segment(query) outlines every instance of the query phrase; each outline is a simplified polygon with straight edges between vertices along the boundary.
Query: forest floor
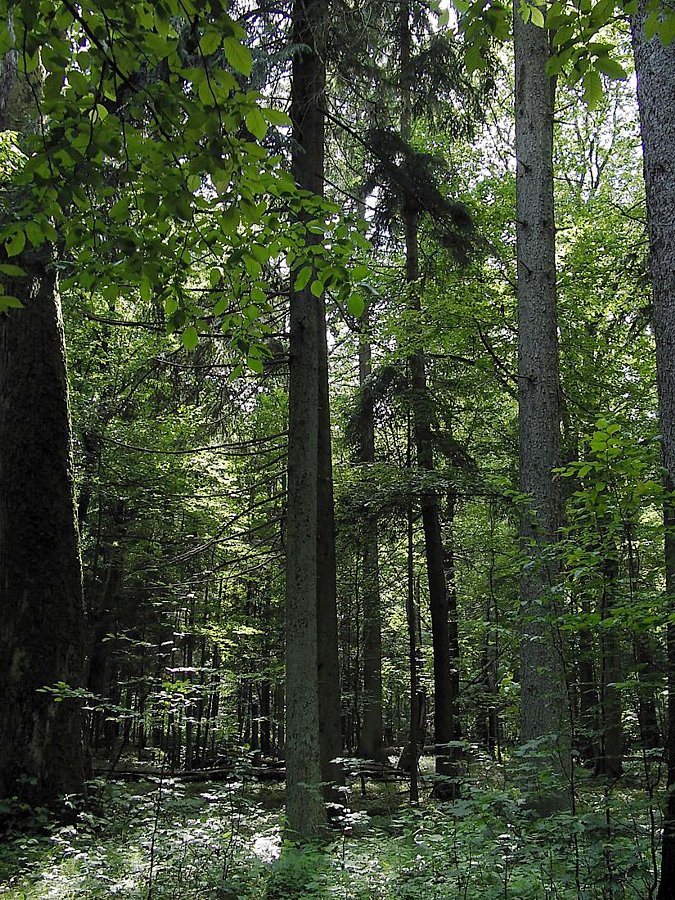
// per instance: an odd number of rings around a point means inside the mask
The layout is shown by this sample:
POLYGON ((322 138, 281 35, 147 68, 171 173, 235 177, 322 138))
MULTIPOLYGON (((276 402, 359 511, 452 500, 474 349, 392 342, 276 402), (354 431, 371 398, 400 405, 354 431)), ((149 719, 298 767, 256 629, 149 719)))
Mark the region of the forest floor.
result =
POLYGON ((405 782, 368 783, 365 799, 357 779, 348 796, 351 811, 341 815, 322 844, 295 847, 282 843, 283 788, 277 785, 246 783, 187 783, 159 776, 140 783, 96 781, 87 807, 73 808, 70 823, 57 822, 45 812, 33 812, 0 843, 0 900, 107 898, 150 900, 288 900, 292 898, 340 898, 344 900, 493 900, 513 900, 653 898, 660 826, 659 795, 644 787, 645 766, 636 760, 622 781, 612 786, 583 772, 577 780, 577 808, 542 819, 534 813, 504 767, 485 762, 463 782, 461 800, 441 804, 428 799, 430 783, 423 784, 423 801, 411 808, 405 782))

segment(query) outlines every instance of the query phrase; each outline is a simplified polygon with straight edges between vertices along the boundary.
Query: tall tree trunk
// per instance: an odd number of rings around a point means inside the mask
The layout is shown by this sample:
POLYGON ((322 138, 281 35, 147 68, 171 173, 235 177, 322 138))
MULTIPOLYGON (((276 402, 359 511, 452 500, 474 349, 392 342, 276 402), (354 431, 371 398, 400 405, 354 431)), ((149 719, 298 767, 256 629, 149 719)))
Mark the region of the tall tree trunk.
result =
MULTIPOLYGON (((384 759, 382 703, 382 647, 377 519, 366 518, 361 543, 363 622, 363 715, 359 738, 359 756, 379 761, 384 759)), ((375 436, 373 399, 368 387, 368 379, 371 374, 371 348, 368 334, 369 324, 368 308, 362 318, 362 328, 359 340, 359 384, 361 393, 359 462, 364 465, 372 465, 375 461, 375 436)))
POLYGON ((345 783, 342 763, 334 762, 343 756, 343 745, 338 637, 335 531, 328 365, 325 304, 322 297, 315 301, 317 320, 318 358, 318 419, 317 584, 318 673, 321 773, 326 798, 336 802, 341 798, 334 788, 345 783))
MULTIPOLYGON (((81 713, 75 701, 55 703, 52 696, 38 691, 62 681, 76 688, 82 684, 84 632, 81 566, 75 508, 64 334, 55 268, 48 249, 25 252, 17 261, 27 273, 24 278, 2 280, 7 294, 18 297, 26 307, 0 316, 0 615, 0 798, 15 794, 31 802, 50 802, 63 793, 80 793, 85 785, 81 713)), ((21 94, 15 54, 9 53, 0 63, 0 131, 10 128, 21 94)))
MULTIPOLYGON (((405 770, 409 764, 410 780, 410 801, 415 803, 419 800, 418 777, 419 742, 419 714, 420 710, 418 688, 416 624, 415 602, 414 559, 414 528, 412 506, 410 501, 407 512, 407 588, 406 611, 409 645, 408 659, 409 665, 410 703, 409 738, 409 757, 406 762, 405 747, 398 765, 405 770)), ((408 438, 410 457, 410 432, 408 438)))
MULTIPOLYGON (((560 412, 557 331, 555 242, 553 183, 553 138, 554 82, 546 73, 549 51, 547 31, 522 20, 519 6, 516 2, 514 18, 516 160, 518 338, 520 489, 527 498, 521 521, 521 550, 527 561, 521 579, 521 738, 525 742, 548 737, 552 743, 553 766, 568 771, 568 750, 563 736, 567 728, 562 660, 554 629, 555 609, 554 589, 559 571, 554 546, 560 525, 561 503, 553 471, 560 461, 560 412)), ((548 802, 543 796, 537 803, 544 809, 548 802)))
MULTIPOLYGON (((671 613, 667 628, 667 721, 666 744, 667 770, 667 797, 663 821, 661 870, 661 876, 657 900, 674 900, 675 896, 675 622, 673 618, 675 614, 675 510, 670 502, 666 502, 664 509, 666 597, 667 610, 671 613)), ((675 488, 675 483, 668 474, 666 478, 666 489, 671 495, 675 488)))
MULTIPOLYGON (((434 721, 436 786, 433 793, 440 799, 453 799, 457 793, 457 769, 456 754, 450 743, 454 740, 454 724, 458 719, 457 703, 453 703, 449 624, 448 620, 449 604, 446 581, 438 496, 436 490, 424 490, 420 498, 424 533, 432 629, 434 682, 434 721)), ((413 401, 413 431, 418 467, 433 472, 434 462, 431 428, 430 399, 427 386, 425 357, 423 351, 415 351, 408 359, 413 401)), ((400 11, 401 136, 407 143, 411 136, 411 48, 410 11, 408 3, 403 2, 400 11)), ((406 276, 412 309, 419 312, 421 308, 417 282, 419 278, 418 224, 417 215, 411 208, 403 210, 404 221, 406 264, 406 276)))
MULTIPOLYGON (((321 772, 317 618, 319 571, 317 556, 318 544, 319 449, 321 378, 319 370, 320 351, 319 318, 316 300, 308 287, 301 291, 292 291, 290 309, 290 352, 286 592, 287 622, 286 671, 286 714, 287 824, 291 834, 304 838, 314 836, 326 820, 321 787, 321 772)), ((325 71, 322 51, 327 7, 325 0, 295 0, 293 8, 293 42, 298 48, 293 61, 291 115, 295 145, 292 163, 293 174, 299 186, 318 195, 323 194, 324 140, 324 101, 325 71)))
MULTIPOLYGON (((647 0, 640 0, 633 24, 633 36, 639 112, 641 125, 653 295, 653 323, 656 346, 657 373, 663 460, 667 474, 666 487, 671 492, 675 486, 675 159, 672 148, 675 144, 675 43, 665 48, 657 37, 646 39, 647 0)), ((668 626, 668 783, 669 791, 664 823, 661 879, 658 896, 659 900, 675 899, 675 628, 671 622, 668 626)), ((675 593, 675 551, 672 532, 673 518, 669 507, 666 522, 666 587, 671 607, 675 593)))

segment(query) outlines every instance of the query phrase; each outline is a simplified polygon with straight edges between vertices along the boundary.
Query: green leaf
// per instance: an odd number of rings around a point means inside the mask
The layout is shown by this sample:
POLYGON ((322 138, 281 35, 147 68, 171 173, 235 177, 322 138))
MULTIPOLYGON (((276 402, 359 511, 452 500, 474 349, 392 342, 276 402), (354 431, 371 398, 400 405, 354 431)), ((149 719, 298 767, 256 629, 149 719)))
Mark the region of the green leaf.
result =
POLYGON ((321 281, 316 280, 311 283, 310 291, 312 295, 318 298, 321 297, 324 291, 325 287, 321 281))
POLYGON ((368 277, 370 273, 370 269, 367 265, 363 264, 358 264, 352 269, 351 276, 353 282, 359 282, 368 277))
POLYGON ((476 43, 472 43, 465 56, 465 62, 468 70, 471 73, 485 69, 486 63, 481 54, 481 47, 476 43))
POLYGON ((0 295, 0 313, 12 308, 18 309, 23 308, 24 304, 17 298, 13 296, 7 295, 0 295))
POLYGON ((675 38, 675 12, 672 10, 664 10, 663 17, 659 24, 657 31, 660 38, 664 46, 668 47, 675 38))
POLYGON ((363 314, 365 307, 364 299, 358 294, 351 294, 347 301, 347 308, 350 314, 356 318, 359 318, 363 314))
POLYGON ((261 111, 263 115, 269 124, 281 126, 290 125, 291 123, 290 117, 286 113, 270 108, 263 108, 261 111))
POLYGON ((192 351, 197 347, 199 340, 198 333, 195 327, 191 325, 184 329, 181 338, 183 345, 188 351, 192 351))
POLYGON ((297 293, 301 291, 308 285, 313 273, 313 268, 310 266, 305 266, 299 273, 295 280, 294 289, 297 293))
POLYGON ((529 9, 531 9, 531 20, 534 25, 543 29, 544 25, 544 16, 542 12, 538 7, 533 6, 529 9))
POLYGON ((260 109, 255 108, 245 115, 245 120, 246 126, 251 133, 259 140, 263 140, 267 131, 267 124, 260 109))
POLYGON ((231 37, 225 37, 223 43, 223 47, 226 58, 229 64, 237 71, 247 77, 250 76, 252 68, 252 58, 250 50, 239 41, 231 37))
POLYGON ((44 241, 45 235, 39 224, 33 221, 26 222, 25 229, 26 233, 32 245, 36 247, 44 241))
POLYGON ((607 24, 613 16, 615 4, 615 0, 600 0, 595 5, 591 11, 590 20, 593 25, 600 26, 607 24))
POLYGON ((151 52, 161 59, 167 57, 173 53, 177 47, 177 39, 164 37, 153 32, 149 32, 144 35, 145 42, 151 52))
POLYGON ((217 30, 213 30, 205 32, 200 41, 200 50, 204 56, 209 56, 215 52, 220 47, 221 35, 217 30))
POLYGON ((613 80, 625 80, 627 77, 627 73, 619 62, 607 56, 602 56, 597 58, 596 65, 598 69, 613 80))
POLYGON ((5 244, 5 250, 8 257, 18 256, 24 249, 26 241, 26 235, 24 231, 20 230, 15 233, 5 244))
POLYGON ((247 366, 255 373, 260 375, 263 371, 263 362, 259 358, 248 355, 247 358, 247 366))
POLYGON ((583 77, 583 97, 590 110, 595 109, 603 95, 602 81, 598 73, 595 69, 589 69, 583 77))
POLYGON ((10 277, 21 277, 26 275, 25 270, 19 266, 11 264, 0 264, 0 273, 1 273, 10 277))

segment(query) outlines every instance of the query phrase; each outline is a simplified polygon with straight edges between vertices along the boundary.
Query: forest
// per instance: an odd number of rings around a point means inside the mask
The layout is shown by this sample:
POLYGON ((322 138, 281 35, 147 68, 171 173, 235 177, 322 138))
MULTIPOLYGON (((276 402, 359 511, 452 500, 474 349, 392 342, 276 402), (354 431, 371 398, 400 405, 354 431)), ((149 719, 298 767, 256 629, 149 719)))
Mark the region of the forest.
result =
POLYGON ((666 0, 268 0, 0 0, 0 898, 455 900, 674 900, 675 887, 675 8, 666 0))

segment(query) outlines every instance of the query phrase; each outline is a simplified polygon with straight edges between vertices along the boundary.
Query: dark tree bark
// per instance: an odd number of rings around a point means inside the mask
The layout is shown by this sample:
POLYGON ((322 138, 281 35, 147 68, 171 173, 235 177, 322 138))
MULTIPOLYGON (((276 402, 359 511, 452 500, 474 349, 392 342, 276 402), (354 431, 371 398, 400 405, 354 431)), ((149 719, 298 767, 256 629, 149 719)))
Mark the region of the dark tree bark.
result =
MULTIPOLYGON (((374 517, 366 519, 361 542, 363 622, 363 716, 360 730, 358 756, 379 761, 384 761, 382 698, 382 645, 377 521, 374 517)), ((371 348, 368 335, 369 319, 367 308, 364 313, 359 343, 359 383, 361 394, 359 448, 359 462, 365 466, 375 463, 375 436, 373 398, 368 389, 368 379, 371 374, 371 348)))
POLYGON ((343 756, 343 745, 338 636, 335 531, 328 362, 325 308, 324 297, 315 300, 317 323, 318 353, 318 419, 317 584, 317 636, 321 773, 326 798, 336 803, 341 798, 334 788, 344 784, 343 765, 334 761, 343 756))
MULTIPOLYGON (((434 731, 437 781, 434 791, 439 800, 456 798, 458 768, 455 752, 451 744, 457 737, 455 726, 459 719, 457 704, 457 680, 453 678, 450 645, 449 616, 449 600, 447 588, 438 496, 435 490, 425 490, 420 499, 424 533, 432 629, 434 681, 434 731)), ((418 466, 428 472, 434 469, 430 401, 426 376, 426 361, 423 351, 417 351, 408 358, 413 410, 413 433, 418 466)), ((400 8, 401 137, 407 142, 411 135, 411 42, 409 5, 405 1, 400 8)), ((415 211, 405 207, 403 211, 405 237, 406 275, 412 310, 421 311, 417 284, 419 277, 418 220, 415 211)))
MULTIPOLYGON (((418 766, 420 737, 418 680, 417 663, 417 631, 415 607, 414 560, 414 527, 412 505, 409 505, 407 512, 407 587, 406 614, 409 644, 408 653, 410 697, 409 742, 410 802, 416 803, 419 799, 418 776, 418 766)), ((402 769, 406 769, 406 752, 404 748, 399 764, 402 769)), ((410 460, 411 438, 409 426, 408 443, 408 455, 410 460)))
MULTIPOLYGON (((334 588, 334 575, 319 570, 319 534, 322 542, 321 563, 330 566, 330 550, 324 543, 331 540, 331 525, 323 509, 319 520, 319 497, 327 498, 326 434, 319 436, 327 417, 327 396, 324 374, 324 353, 325 333, 320 333, 321 312, 309 287, 291 293, 287 538, 287 586, 286 715, 287 825, 293 835, 305 838, 315 836, 326 818, 321 787, 323 762, 326 766, 326 732, 322 760, 320 730, 317 615, 320 589, 323 603, 334 588)), ((319 196, 323 195, 325 114, 324 109, 325 69, 324 53, 327 6, 325 0, 295 0, 293 8, 293 43, 299 46, 293 61, 291 115, 295 145, 291 169, 299 186, 319 196)))
MULTIPOLYGON (((657 374, 663 461, 667 473, 666 486, 669 492, 675 487, 675 157, 672 150, 675 145, 675 43, 665 48, 657 37, 647 40, 645 33, 647 2, 640 0, 633 24, 633 41, 642 139, 653 297, 653 324, 656 347, 657 374)), ((662 868, 658 900, 675 899, 675 625, 668 623, 668 797, 665 814, 662 850, 662 868)), ((666 588, 671 608, 675 594, 675 551, 672 508, 669 503, 666 518, 666 588)))
MULTIPOLYGON (((26 251, 16 260, 27 273, 24 278, 2 279, 6 293, 19 298, 25 306, 0 317, 0 616, 0 797, 16 795, 33 803, 51 802, 64 793, 82 793, 84 786, 84 761, 80 705, 70 699, 56 704, 52 696, 38 691, 61 681, 76 688, 82 685, 84 633, 81 566, 75 508, 64 334, 55 268, 48 248, 38 251, 26 251)), ((9 53, 0 63, 0 132, 30 117, 17 71, 15 54, 9 53)))
MULTIPOLYGON (((553 624, 556 609, 554 589, 559 572, 554 547, 561 521, 561 501, 553 470, 560 463, 560 410, 557 331, 555 242, 553 186, 553 140, 554 82, 546 73, 549 51, 547 31, 523 20, 516 2, 514 20, 516 151, 517 254, 519 415, 519 455, 520 489, 527 498, 521 521, 521 550, 527 560, 521 579, 522 638, 521 643, 521 735, 523 742, 546 738, 551 741, 554 768, 568 770, 568 752, 564 736, 568 727, 562 661, 553 624)), ((546 797, 538 805, 547 806, 546 797)))
POLYGON ((64 336, 55 273, 46 253, 19 260, 28 276, 5 287, 24 302, 25 308, 0 317, 0 607, 2 618, 0 633, 0 796, 19 795, 33 802, 48 802, 63 794, 83 791, 84 769, 81 714, 75 701, 56 703, 51 695, 37 692, 60 681, 79 688, 83 672, 83 610, 79 546, 75 512, 64 336))

